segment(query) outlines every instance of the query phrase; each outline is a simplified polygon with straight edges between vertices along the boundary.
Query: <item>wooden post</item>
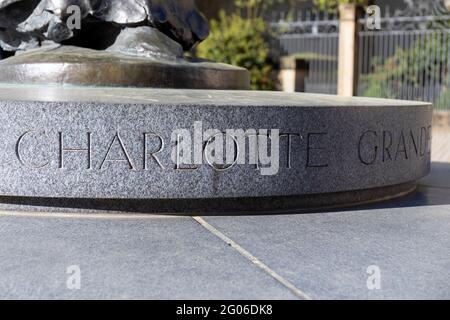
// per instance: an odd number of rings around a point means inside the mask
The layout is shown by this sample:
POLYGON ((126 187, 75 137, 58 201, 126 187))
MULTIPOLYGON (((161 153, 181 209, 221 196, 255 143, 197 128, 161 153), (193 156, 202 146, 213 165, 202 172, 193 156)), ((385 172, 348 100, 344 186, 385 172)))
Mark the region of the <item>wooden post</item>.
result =
POLYGON ((338 75, 338 95, 351 97, 356 93, 357 69, 357 54, 358 49, 357 40, 357 20, 358 16, 357 12, 358 8, 355 4, 344 4, 339 7, 340 14, 339 37, 338 75))

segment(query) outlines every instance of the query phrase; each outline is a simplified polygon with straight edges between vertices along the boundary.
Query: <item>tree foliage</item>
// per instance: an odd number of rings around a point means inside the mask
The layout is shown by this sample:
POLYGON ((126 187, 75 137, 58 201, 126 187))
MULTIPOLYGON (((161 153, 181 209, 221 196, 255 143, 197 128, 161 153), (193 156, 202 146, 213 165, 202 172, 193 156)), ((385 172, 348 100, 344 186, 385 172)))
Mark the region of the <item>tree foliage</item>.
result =
POLYGON ((323 11, 334 12, 338 11, 338 8, 340 4, 353 4, 366 5, 368 1, 369 0, 314 0, 314 4, 318 10, 323 11))
MULTIPOLYGON (((199 45, 196 51, 197 56, 203 58, 214 61, 227 63, 247 68, 251 73, 252 88, 260 90, 269 90, 274 89, 274 83, 272 79, 272 66, 269 59, 270 53, 269 39, 273 36, 270 32, 270 29, 264 19, 268 17, 272 9, 281 4, 287 5, 287 7, 294 8, 300 3, 307 0, 234 0, 234 4, 236 9, 233 13, 227 14, 223 11, 219 12, 219 17, 210 21, 211 33, 208 39, 199 45)), ((339 3, 362 3, 367 0, 314 0, 319 10, 328 10, 331 8, 336 8, 339 3)))
POLYGON ((275 87, 271 77, 272 66, 268 63, 269 55, 269 45, 265 38, 267 30, 265 21, 261 17, 244 18, 238 13, 226 15, 224 11, 221 11, 217 20, 213 19, 210 23, 211 31, 210 37, 197 48, 197 54, 199 57, 218 62, 222 62, 243 67, 249 70, 251 74, 251 81, 252 89, 265 90, 271 90, 275 87))

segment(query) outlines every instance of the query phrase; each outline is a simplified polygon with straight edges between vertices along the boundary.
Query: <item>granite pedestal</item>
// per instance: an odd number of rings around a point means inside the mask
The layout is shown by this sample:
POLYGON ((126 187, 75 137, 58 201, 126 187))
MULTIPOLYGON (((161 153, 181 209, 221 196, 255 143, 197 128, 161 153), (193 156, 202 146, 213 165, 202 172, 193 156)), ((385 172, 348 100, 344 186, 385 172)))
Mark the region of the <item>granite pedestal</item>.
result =
MULTIPOLYGON (((101 88, 18 85, 0 85, 0 139, 3 150, 0 156, 0 194, 3 208, 16 210, 75 211, 103 211, 175 213, 285 212, 293 210, 330 207, 368 202, 400 196, 415 190, 417 180, 427 175, 430 168, 432 106, 426 103, 362 98, 340 98, 335 96, 268 92, 163 89, 101 88), (261 133, 279 132, 279 156, 271 174, 263 174, 264 164, 256 163, 222 166, 209 163, 182 165, 173 162, 173 152, 181 142, 172 140, 177 129, 192 133, 192 142, 200 125, 202 132, 213 129, 223 132, 230 129, 261 133)), ((202 155, 209 144, 200 142, 202 155)))

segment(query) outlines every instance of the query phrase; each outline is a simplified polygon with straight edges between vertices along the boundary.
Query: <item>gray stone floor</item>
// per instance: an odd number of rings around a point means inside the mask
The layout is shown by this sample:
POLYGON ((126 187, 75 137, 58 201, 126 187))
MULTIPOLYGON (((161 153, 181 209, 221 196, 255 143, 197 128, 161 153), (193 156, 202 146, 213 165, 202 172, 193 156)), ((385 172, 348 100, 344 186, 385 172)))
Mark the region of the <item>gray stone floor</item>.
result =
POLYGON ((0 298, 86 298, 217 299, 381 299, 450 298, 450 163, 433 163, 433 174, 423 180, 417 193, 398 200, 334 212, 292 215, 208 217, 198 218, 151 216, 101 216, 28 214, 0 212, 0 298), (380 289, 368 289, 368 278, 374 278, 366 272, 369 265, 378 268, 380 289), (77 283, 77 274, 67 273, 69 266, 78 266, 80 273, 80 289, 69 290, 67 284, 77 283))

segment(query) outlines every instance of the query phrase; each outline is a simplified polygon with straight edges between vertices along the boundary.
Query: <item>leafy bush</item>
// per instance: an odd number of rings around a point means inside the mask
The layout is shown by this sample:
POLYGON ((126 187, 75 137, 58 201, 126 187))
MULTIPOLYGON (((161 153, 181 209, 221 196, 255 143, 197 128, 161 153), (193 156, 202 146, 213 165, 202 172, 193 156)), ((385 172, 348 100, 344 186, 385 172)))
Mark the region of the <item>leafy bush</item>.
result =
POLYGON ((274 84, 271 76, 272 66, 268 63, 270 47, 266 39, 268 27, 263 19, 259 17, 254 17, 251 19, 243 18, 239 13, 233 13, 228 15, 221 11, 217 20, 213 19, 210 23, 211 31, 210 37, 197 47, 197 56, 206 59, 218 62, 222 62, 246 68, 251 72, 251 79, 252 89, 265 90, 273 90, 274 84))
POLYGON ((401 98, 395 95, 407 86, 410 90, 419 91, 424 87, 432 83, 443 88, 439 104, 446 104, 449 108, 449 102, 450 93, 445 89, 450 82, 449 78, 449 71, 448 60, 450 45, 450 37, 438 34, 416 42, 408 49, 398 49, 395 54, 387 59, 382 64, 379 60, 375 60, 374 67, 374 72, 363 77, 363 86, 366 87, 364 94, 366 96, 388 98, 401 98))

